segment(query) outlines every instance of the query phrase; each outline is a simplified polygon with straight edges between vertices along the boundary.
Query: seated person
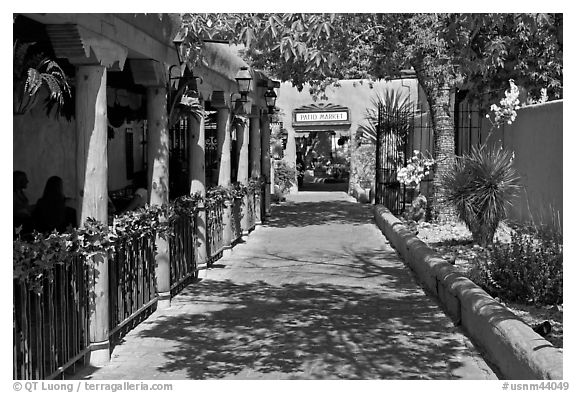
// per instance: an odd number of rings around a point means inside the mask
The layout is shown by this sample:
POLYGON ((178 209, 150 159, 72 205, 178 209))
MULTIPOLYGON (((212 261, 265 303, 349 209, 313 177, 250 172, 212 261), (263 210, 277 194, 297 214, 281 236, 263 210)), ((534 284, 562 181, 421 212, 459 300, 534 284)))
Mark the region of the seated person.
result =
POLYGON ((134 185, 136 188, 133 197, 125 208, 118 213, 122 213, 126 211, 135 210, 139 208, 143 207, 148 203, 148 199, 147 182, 146 172, 142 171, 138 172, 134 175, 134 185))
POLYGON ((57 176, 51 176, 48 180, 45 186, 44 192, 42 196, 38 201, 33 211, 32 215, 35 227, 40 232, 51 232, 55 230, 59 232, 65 232, 68 226, 76 227, 76 212, 73 208, 66 206, 66 198, 63 192, 63 182, 61 178, 57 176))
POLYGON ((26 174, 21 171, 14 171, 13 176, 13 224, 14 228, 22 227, 22 233, 29 233, 32 229, 32 223, 31 208, 27 197, 24 190, 27 187, 28 181, 26 174))

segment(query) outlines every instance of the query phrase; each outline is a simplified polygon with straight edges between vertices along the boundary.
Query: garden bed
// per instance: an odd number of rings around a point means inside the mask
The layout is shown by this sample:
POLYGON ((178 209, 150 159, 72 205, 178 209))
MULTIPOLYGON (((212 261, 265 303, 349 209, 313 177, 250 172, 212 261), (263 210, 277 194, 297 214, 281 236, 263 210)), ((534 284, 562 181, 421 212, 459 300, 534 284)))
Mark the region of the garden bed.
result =
MULTIPOLYGON (((424 222, 417 224, 412 222, 407 226, 412 230, 417 231, 417 236, 444 259, 455 266, 462 273, 474 280, 470 272, 476 260, 488 257, 488 251, 472 241, 471 232, 461 223, 454 223, 436 224, 424 222)), ((558 348, 563 348, 563 305, 543 306, 513 302, 506 302, 496 297, 498 301, 507 307, 518 317, 531 327, 537 326, 544 321, 549 321, 553 330, 545 338, 558 348)), ((494 238, 502 242, 510 242, 510 230, 506 225, 501 224, 494 238)))

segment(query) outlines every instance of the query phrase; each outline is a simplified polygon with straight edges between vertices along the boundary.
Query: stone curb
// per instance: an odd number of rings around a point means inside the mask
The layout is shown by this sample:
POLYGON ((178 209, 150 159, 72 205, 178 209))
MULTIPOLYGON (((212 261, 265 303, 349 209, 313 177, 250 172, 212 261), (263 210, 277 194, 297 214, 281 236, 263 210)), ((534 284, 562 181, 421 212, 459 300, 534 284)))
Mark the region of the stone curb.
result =
POLYGON ((546 379, 561 380, 563 375, 563 355, 561 350, 556 348, 483 290, 463 275, 409 231, 388 209, 381 205, 375 205, 374 214, 377 225, 393 246, 415 273, 426 289, 437 297, 447 313, 456 323, 461 325, 470 337, 480 348, 492 364, 496 366, 502 377, 515 380, 536 379, 542 380, 546 379))

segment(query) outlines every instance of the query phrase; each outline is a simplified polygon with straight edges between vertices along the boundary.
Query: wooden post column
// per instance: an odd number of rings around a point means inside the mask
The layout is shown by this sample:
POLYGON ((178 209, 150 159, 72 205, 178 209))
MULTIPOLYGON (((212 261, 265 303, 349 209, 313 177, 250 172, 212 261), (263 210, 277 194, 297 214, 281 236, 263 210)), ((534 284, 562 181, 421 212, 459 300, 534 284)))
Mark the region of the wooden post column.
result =
MULTIPOLYGON (((108 199, 107 178, 108 165, 107 158, 107 134, 106 67, 99 65, 81 65, 76 68, 76 95, 75 99, 77 138, 77 174, 79 226, 84 225, 88 218, 93 218, 107 225, 107 203, 108 199)), ((108 258, 106 254, 101 253, 93 257, 90 279, 92 283, 92 289, 90 309, 90 365, 98 367, 108 363, 110 359, 109 326, 109 293, 108 258)))
MULTIPOLYGON (((150 204, 160 206, 169 202, 169 139, 167 109, 167 92, 165 87, 147 87, 147 96, 148 141, 147 145, 149 161, 148 168, 148 177, 150 204)), ((168 240, 157 236, 156 241, 157 252, 156 257, 156 276, 158 296, 158 309, 165 309, 170 307, 170 260, 168 240)))
POLYGON ((270 148, 270 121, 269 116, 266 112, 261 118, 261 149, 262 153, 261 158, 261 168, 265 181, 265 185, 263 198, 265 219, 268 219, 271 215, 271 192, 273 185, 271 179, 272 178, 271 171, 270 148))
MULTIPOLYGON (((230 115, 230 109, 227 107, 217 109, 217 153, 219 162, 218 173, 218 185, 224 187, 230 187, 231 183, 231 143, 230 126, 231 122, 230 115)), ((231 202, 226 202, 223 212, 223 225, 224 229, 223 238, 223 243, 225 251, 230 250, 232 241, 231 202)))
POLYGON ((197 249, 198 253, 197 264, 203 264, 207 262, 206 221, 206 214, 204 200, 206 194, 205 177, 205 125, 204 116, 198 117, 194 116, 190 116, 188 124, 190 125, 188 131, 190 136, 189 151, 189 169, 191 186, 190 187, 190 194, 199 193, 202 197, 202 201, 200 205, 197 220, 197 234, 198 238, 197 249))
MULTIPOLYGON (((236 125, 236 129, 238 153, 238 166, 237 181, 246 186, 248 185, 249 173, 249 137, 249 126, 248 119, 244 119, 242 123, 236 125)), ((243 206, 242 208, 243 212, 241 221, 242 237, 248 235, 249 229, 249 218, 247 213, 248 203, 248 195, 245 195, 243 199, 243 206)))
MULTIPOLYGON (((294 168, 296 168, 296 147, 295 132, 292 128, 288 129, 286 148, 284 152, 284 159, 288 164, 294 168)), ((291 182, 292 184, 289 190, 290 194, 291 193, 297 192, 298 188, 297 187, 297 173, 291 182)))
MULTIPOLYGON (((253 179, 260 179, 261 175, 261 147, 260 124, 260 108, 254 105, 252 107, 250 119, 250 128, 249 159, 249 165, 250 177, 253 179)), ((261 211, 260 206, 255 206, 255 220, 257 225, 262 224, 261 211)), ((261 204, 264 196, 259 199, 261 204)))

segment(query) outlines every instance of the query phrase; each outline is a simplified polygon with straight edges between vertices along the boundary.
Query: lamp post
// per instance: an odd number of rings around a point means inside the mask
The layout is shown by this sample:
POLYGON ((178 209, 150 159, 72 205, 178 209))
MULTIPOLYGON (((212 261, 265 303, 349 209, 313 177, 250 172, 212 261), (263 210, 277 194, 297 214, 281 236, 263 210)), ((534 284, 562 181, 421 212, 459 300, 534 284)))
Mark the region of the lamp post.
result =
POLYGON ((247 102, 247 96, 250 91, 250 87, 252 79, 252 77, 247 67, 243 66, 238 72, 235 77, 238 87, 238 92, 240 93, 242 102, 247 102))
POLYGON ((268 113, 273 115, 276 102, 277 96, 273 88, 269 88, 264 95, 265 101, 266 101, 266 105, 268 108, 268 113))

